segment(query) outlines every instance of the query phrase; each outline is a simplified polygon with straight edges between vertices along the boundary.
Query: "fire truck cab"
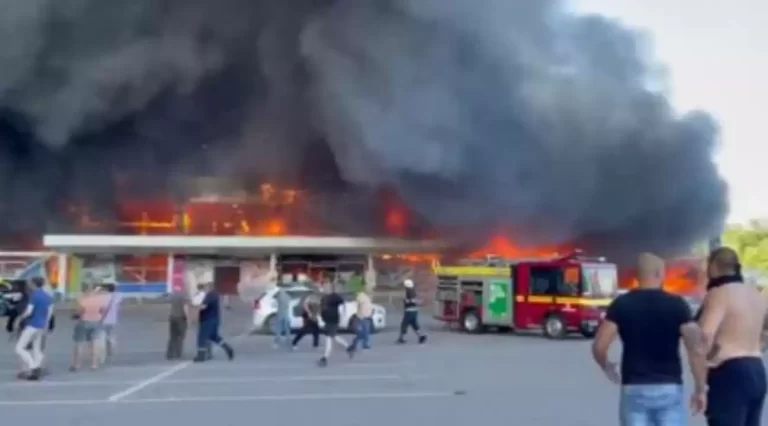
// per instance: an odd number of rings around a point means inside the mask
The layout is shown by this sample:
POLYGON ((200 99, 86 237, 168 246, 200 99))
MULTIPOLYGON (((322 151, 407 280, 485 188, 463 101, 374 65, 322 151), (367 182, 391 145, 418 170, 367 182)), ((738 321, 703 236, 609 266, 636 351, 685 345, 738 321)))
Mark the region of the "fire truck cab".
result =
POLYGON ((453 266, 437 265, 435 269, 438 279, 435 317, 441 321, 459 324, 466 332, 479 333, 491 327, 516 330, 541 329, 548 338, 561 338, 570 332, 577 332, 587 337, 593 337, 607 307, 617 292, 618 284, 617 267, 601 258, 582 257, 579 251, 568 255, 546 259, 502 259, 490 256, 483 260, 463 261, 453 266))

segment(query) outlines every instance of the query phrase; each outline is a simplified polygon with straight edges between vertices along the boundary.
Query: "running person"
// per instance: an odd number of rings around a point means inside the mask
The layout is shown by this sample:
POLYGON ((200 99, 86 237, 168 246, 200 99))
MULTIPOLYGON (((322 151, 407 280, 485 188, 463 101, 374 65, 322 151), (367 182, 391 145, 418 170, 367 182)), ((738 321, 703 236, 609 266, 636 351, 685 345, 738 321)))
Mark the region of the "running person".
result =
POLYGON ((211 356, 211 344, 214 343, 220 346, 224 351, 230 361, 234 359, 234 351, 230 345, 223 340, 219 333, 221 318, 221 309, 220 298, 217 292, 212 289, 207 291, 205 285, 200 285, 193 303, 199 310, 198 333, 197 344, 198 352, 193 361, 198 363, 209 360, 211 356))
POLYGON ((706 295, 700 314, 699 323, 703 331, 707 349, 707 359, 710 364, 708 375, 709 390, 707 397, 695 402, 702 408, 706 407, 706 415, 709 426, 760 426, 766 391, 766 372, 762 358, 762 339, 768 327, 766 302, 757 288, 744 284, 739 260, 735 251, 725 246, 712 251, 707 262, 709 281, 706 295))
POLYGON ((370 295, 371 287, 366 283, 356 296, 357 309, 356 315, 358 327, 355 331, 355 337, 347 350, 349 356, 352 358, 358 349, 358 345, 362 344, 363 349, 370 349, 370 336, 372 331, 373 321, 372 317, 373 313, 373 303, 370 295))
POLYGON ((273 344, 275 348, 292 348, 292 345, 289 347, 291 331, 291 298, 287 291, 282 287, 278 285, 277 290, 274 298, 276 302, 277 309, 272 326, 272 331, 274 334, 274 342, 273 344))
POLYGON ((319 345, 319 338, 320 330, 318 314, 319 309, 318 304, 313 298, 313 295, 309 294, 302 301, 302 311, 301 315, 302 319, 302 326, 295 336, 292 342, 292 348, 295 349, 298 343, 308 334, 312 334, 312 340, 313 348, 317 348, 319 345))
POLYGON ((346 350, 349 345, 342 337, 338 336, 338 332, 340 320, 340 310, 344 308, 344 299, 336 292, 334 284, 330 284, 330 289, 324 288, 328 293, 324 294, 320 302, 321 310, 321 317, 324 323, 325 345, 324 354, 317 364, 322 367, 327 366, 328 360, 331 354, 334 341, 346 350))
POLYGON ((41 376, 41 367, 44 359, 43 342, 44 335, 48 330, 53 309, 53 297, 43 288, 45 283, 43 279, 36 279, 31 281, 35 287, 31 292, 27 306, 18 319, 19 323, 26 321, 15 347, 15 351, 25 365, 26 369, 19 377, 30 380, 39 380, 41 376), (31 344, 31 351, 26 348, 31 344))
POLYGON ((420 327, 418 322, 419 306, 419 302, 414 287, 414 282, 410 279, 406 279, 403 283, 405 288, 404 309, 403 317, 401 323, 400 330, 400 334, 397 340, 398 345, 406 343, 405 336, 409 328, 413 329, 418 337, 418 341, 421 345, 426 342, 427 336, 420 331, 420 327))

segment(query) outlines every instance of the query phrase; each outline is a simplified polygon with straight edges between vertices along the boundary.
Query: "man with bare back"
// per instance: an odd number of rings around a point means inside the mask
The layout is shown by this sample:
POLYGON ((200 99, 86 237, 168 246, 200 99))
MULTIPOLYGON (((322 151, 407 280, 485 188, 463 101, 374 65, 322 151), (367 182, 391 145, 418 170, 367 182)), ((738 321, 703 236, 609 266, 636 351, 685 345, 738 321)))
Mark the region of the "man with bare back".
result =
POLYGON ((744 283, 739 260, 735 251, 725 246, 712 251, 707 262, 709 280, 705 299, 698 320, 704 336, 709 366, 707 383, 709 387, 706 404, 706 415, 709 426, 757 426, 761 424, 762 411, 766 393, 766 372, 762 356, 762 341, 766 334, 766 302, 756 287, 744 283))

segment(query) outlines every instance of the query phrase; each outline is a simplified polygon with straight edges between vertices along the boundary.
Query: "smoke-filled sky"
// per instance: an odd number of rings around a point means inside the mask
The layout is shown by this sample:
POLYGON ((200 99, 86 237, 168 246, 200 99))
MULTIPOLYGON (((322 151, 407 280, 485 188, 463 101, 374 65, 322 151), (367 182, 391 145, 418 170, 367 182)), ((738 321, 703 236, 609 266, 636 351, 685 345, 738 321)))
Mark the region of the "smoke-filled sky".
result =
POLYGON ((765 142, 768 138, 768 129, 764 124, 764 113, 768 96, 768 81, 763 76, 768 75, 768 29, 762 17, 768 16, 768 3, 757 0, 732 0, 728 2, 703 2, 696 0, 678 0, 671 2, 664 0, 576 0, 573 4, 580 9, 609 14, 621 18, 625 23, 651 31, 659 57, 669 68, 669 78, 673 104, 685 109, 705 107, 715 113, 722 126, 722 143, 717 157, 721 170, 729 185, 730 210, 729 221, 742 222, 768 216, 768 194, 764 189, 763 171, 768 150, 765 142))
POLYGON ((131 0, 8 0, 0 24, 4 47, 0 53, 0 185, 2 225, 11 231, 50 230, 61 198, 77 199, 108 213, 115 200, 115 176, 130 183, 132 192, 174 192, 186 176, 213 175, 292 181, 306 175, 306 162, 312 163, 310 181, 335 173, 351 188, 394 187, 409 207, 449 236, 483 236, 501 229, 527 244, 581 241, 602 251, 676 250, 718 231, 727 212, 726 189, 711 158, 719 135, 717 121, 703 111, 677 115, 664 95, 664 77, 644 39, 601 16, 576 16, 551 0, 131 0), (312 155, 326 142, 332 155, 312 155))

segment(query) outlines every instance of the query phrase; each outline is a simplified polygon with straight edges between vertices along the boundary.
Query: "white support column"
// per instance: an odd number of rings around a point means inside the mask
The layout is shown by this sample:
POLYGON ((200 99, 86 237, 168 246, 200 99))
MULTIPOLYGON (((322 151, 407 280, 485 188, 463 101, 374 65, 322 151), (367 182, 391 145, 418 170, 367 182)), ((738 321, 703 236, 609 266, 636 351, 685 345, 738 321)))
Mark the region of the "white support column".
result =
POLYGON ((167 274, 166 278, 167 284, 167 288, 166 290, 169 294, 173 292, 174 275, 175 263, 174 254, 170 252, 167 256, 167 274))
POLYGON ((367 265, 364 277, 366 285, 368 291, 373 291, 376 287, 377 276, 377 272, 375 267, 374 258, 372 254, 368 254, 367 259, 367 265))
POLYGON ((269 272, 272 276, 277 277, 277 255, 276 253, 272 253, 271 255, 270 253, 269 268, 269 272))
POLYGON ((58 270, 57 283, 57 290, 61 295, 63 299, 66 295, 67 291, 68 271, 68 259, 66 254, 57 254, 57 266, 58 270))

